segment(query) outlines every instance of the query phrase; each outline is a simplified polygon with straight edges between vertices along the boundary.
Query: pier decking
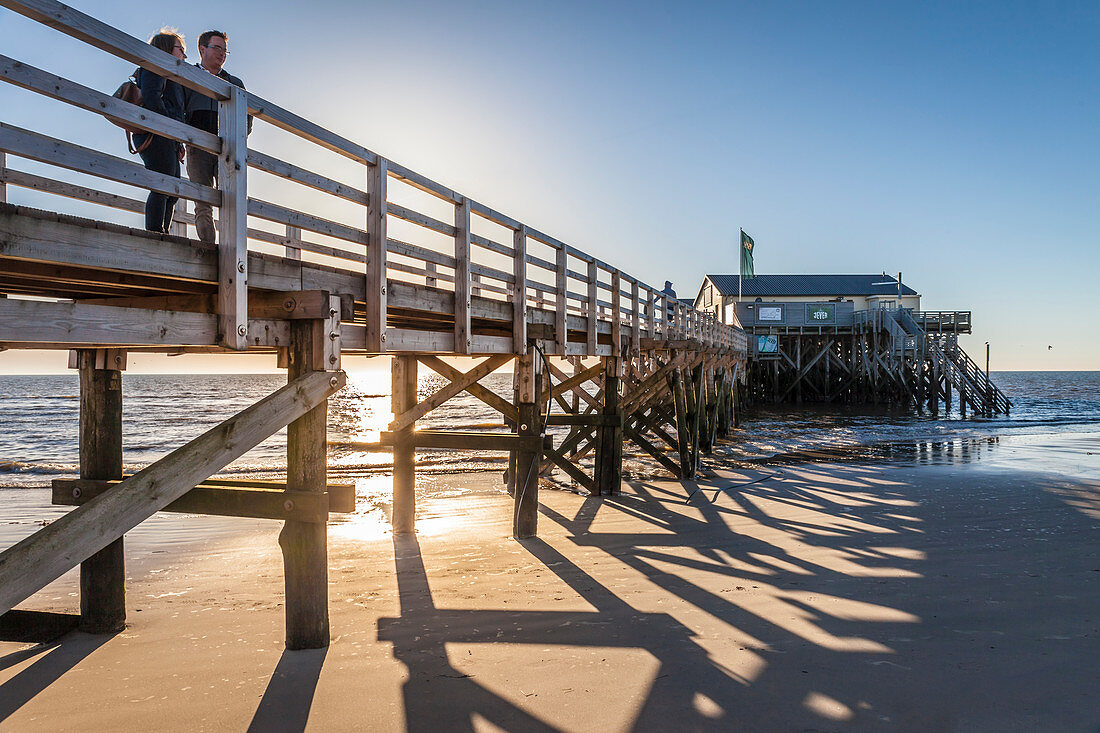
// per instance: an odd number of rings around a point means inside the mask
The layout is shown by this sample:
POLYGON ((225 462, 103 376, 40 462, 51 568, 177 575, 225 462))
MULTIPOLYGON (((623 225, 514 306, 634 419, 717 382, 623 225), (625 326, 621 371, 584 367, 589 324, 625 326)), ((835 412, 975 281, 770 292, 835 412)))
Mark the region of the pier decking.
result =
POLYGON ((2 6, 219 101, 220 135, 212 135, 141 109, 55 73, 0 55, 0 79, 31 92, 183 143, 219 156, 218 186, 211 188, 152 172, 137 163, 41 131, 0 123, 0 349, 71 349, 70 363, 81 375, 80 480, 55 483, 55 502, 78 505, 73 511, 0 555, 0 628, 18 627, 21 636, 58 629, 58 618, 9 613, 16 605, 77 564, 81 565, 81 614, 71 620, 89 631, 117 631, 125 621, 122 537, 155 511, 173 509, 282 519, 288 648, 315 648, 328 644, 326 524, 329 511, 348 511, 347 489, 326 483, 326 399, 344 385, 343 359, 354 356, 392 355, 394 421, 380 441, 394 453, 393 528, 397 533, 413 532, 415 452, 419 446, 493 449, 510 452, 515 538, 536 534, 539 474, 556 466, 594 496, 619 493, 623 441, 631 441, 677 476, 692 477, 699 457, 734 420, 749 353, 745 334, 662 294, 633 275, 432 180, 258 96, 237 88, 59 2, 0 0, 2 6), (128 351, 183 353, 273 352, 288 371, 289 385, 133 476, 122 476, 121 377, 128 351), (218 208, 218 244, 187 238, 193 218, 182 210, 173 234, 153 234, 116 223, 120 212, 141 212, 144 204, 105 182, 154 191, 218 208), (287 483, 212 482, 210 476, 282 427, 288 426, 287 483), (498 410, 508 431, 465 434, 416 431, 416 421, 464 390, 498 410), (278 130, 287 149, 310 148, 288 161, 249 146, 247 117, 278 130), (511 363, 515 374, 514 400, 506 400, 479 385, 481 378, 511 363), (92 177, 77 183, 15 166, 9 155, 92 177), (6 203, 15 188, 50 194, 57 205, 45 210, 6 203), (423 363, 450 383, 422 400, 417 396, 417 369, 423 363), (445 356, 476 356, 480 362, 464 373, 443 360, 445 356), (568 425, 570 434, 556 446, 546 437, 546 425, 568 425), (595 467, 587 474, 579 460, 592 453, 595 467), (106 213, 87 219, 88 203, 106 213))

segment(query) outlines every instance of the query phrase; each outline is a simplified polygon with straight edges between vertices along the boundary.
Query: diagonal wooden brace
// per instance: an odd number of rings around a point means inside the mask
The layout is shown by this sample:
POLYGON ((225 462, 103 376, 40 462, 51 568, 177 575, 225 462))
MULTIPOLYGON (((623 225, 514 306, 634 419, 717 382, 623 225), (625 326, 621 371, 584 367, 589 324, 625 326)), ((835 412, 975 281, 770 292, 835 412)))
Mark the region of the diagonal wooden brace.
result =
POLYGON ((344 372, 313 372, 294 381, 215 427, 99 496, 65 515, 0 554, 0 614, 4 613, 186 493, 195 486, 322 402, 345 385, 344 372))
POLYGON ((405 429, 432 410, 438 407, 514 358, 511 354, 490 357, 446 386, 412 408, 395 417, 389 426, 389 430, 395 432, 405 429))

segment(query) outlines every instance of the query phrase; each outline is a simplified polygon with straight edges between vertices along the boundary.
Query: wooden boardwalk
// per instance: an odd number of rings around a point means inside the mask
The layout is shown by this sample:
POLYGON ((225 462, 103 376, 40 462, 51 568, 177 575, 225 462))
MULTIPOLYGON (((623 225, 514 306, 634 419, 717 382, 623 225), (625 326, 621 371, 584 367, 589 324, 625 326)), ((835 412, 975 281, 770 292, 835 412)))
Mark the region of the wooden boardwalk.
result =
POLYGON ((415 452, 419 447, 508 451, 515 538, 536 534, 539 475, 556 467, 594 496, 619 493, 623 441, 632 442, 677 476, 692 477, 699 458, 735 419, 748 354, 745 333, 676 301, 631 274, 399 164, 58 2, 0 0, 0 5, 121 59, 120 72, 134 63, 218 101, 221 133, 213 136, 67 79, 63 69, 39 69, 0 54, 0 80, 86 112, 90 121, 113 118, 219 156, 216 189, 149 171, 138 163, 39 131, 0 121, 0 349, 70 349, 70 365, 81 374, 80 480, 54 482, 54 501, 78 508, 0 555, 0 628, 27 639, 62 629, 66 619, 11 611, 20 602, 77 564, 81 564, 81 613, 69 620, 91 631, 117 631, 125 620, 123 535, 157 510, 178 510, 282 519, 288 648, 314 648, 328 644, 326 524, 329 511, 348 511, 354 503, 349 488, 326 480, 326 399, 344 385, 343 359, 356 356, 392 355, 394 419, 381 441, 394 453, 393 531, 414 531, 415 452), (128 351, 183 353, 275 352, 288 373, 289 385, 133 476, 122 476, 121 377, 128 351), (143 209, 141 189, 217 207, 218 243, 189 239, 193 217, 182 209, 173 235, 154 234, 114 223, 143 209), (282 427, 289 426, 286 483, 212 481, 210 476, 282 427), (416 430, 417 421, 464 390, 501 413, 501 432, 455 433, 416 430), (249 115, 287 150, 309 149, 284 159, 248 146, 249 115), (516 377, 513 399, 506 399, 478 384, 489 374, 510 364, 516 377), (421 363, 446 378, 449 385, 420 400, 416 377, 421 363), (49 194, 49 211, 8 203, 17 189, 49 194), (15 158, 83 174, 80 183, 17 164, 15 158), (465 373, 444 360, 446 356, 475 356, 479 361, 465 373), (569 425, 568 436, 555 445, 545 432, 548 425, 569 425), (591 472, 581 466, 586 455, 596 458, 591 472), (103 214, 87 218, 90 203, 103 214))

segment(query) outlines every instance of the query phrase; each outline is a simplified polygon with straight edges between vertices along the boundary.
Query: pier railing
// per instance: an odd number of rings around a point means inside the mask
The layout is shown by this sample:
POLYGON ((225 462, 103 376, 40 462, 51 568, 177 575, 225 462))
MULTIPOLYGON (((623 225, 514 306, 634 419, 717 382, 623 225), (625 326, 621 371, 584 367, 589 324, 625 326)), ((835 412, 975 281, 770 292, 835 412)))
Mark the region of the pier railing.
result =
MULTIPOLYGON (((217 207, 219 239, 218 315, 224 347, 247 348, 247 295, 249 252, 264 252, 363 273, 366 296, 354 323, 343 323, 343 346, 378 354, 389 351, 435 351, 461 354, 495 352, 524 353, 533 322, 556 354, 605 355, 621 353, 625 341, 636 351, 644 338, 663 341, 690 340, 707 347, 745 352, 747 341, 742 330, 722 324, 712 313, 695 310, 612 265, 407 168, 253 93, 236 87, 115 28, 53 0, 0 0, 4 7, 218 101, 220 132, 215 136, 62 77, 0 54, 0 79, 27 90, 217 155, 220 162, 216 189, 150 171, 138 163, 15 125, 0 122, 0 201, 7 185, 24 187, 127 212, 143 211, 143 202, 124 195, 8 167, 4 153, 111 181, 217 207), (282 148, 307 150, 289 160, 249 146, 247 116, 288 134, 282 148), (391 307, 436 311, 454 320, 451 332, 387 325, 391 307), (511 336, 474 335, 471 319, 483 318, 494 302, 511 303, 511 336)), ((185 213, 179 220, 186 226, 194 219, 185 213)))

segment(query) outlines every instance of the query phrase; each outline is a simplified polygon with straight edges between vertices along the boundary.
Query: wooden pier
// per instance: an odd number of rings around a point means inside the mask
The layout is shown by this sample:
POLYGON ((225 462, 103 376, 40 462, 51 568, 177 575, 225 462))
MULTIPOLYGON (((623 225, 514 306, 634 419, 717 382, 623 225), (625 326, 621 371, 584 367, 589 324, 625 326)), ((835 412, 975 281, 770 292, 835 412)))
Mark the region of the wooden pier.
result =
POLYGON ((0 349, 66 349, 81 381, 80 479, 54 482, 54 501, 77 508, 0 555, 0 628, 9 639, 51 635, 68 624, 99 632, 117 631, 125 622, 123 547, 125 533, 159 510, 175 510, 284 520, 280 541, 286 570, 286 647, 296 649, 328 645, 326 517, 353 508, 352 488, 327 483, 326 470, 327 399, 344 385, 343 365, 348 357, 392 356, 392 422, 379 443, 394 451, 393 528, 397 534, 415 531, 415 452, 420 448, 499 450, 511 455, 508 479, 514 502, 513 536, 524 539, 537 533, 538 477, 555 468, 597 497, 619 493, 623 444, 628 440, 678 477, 692 477, 701 454, 735 422, 749 358, 745 333, 664 295, 635 276, 226 82, 74 9, 50 0, 0 0, 0 5, 119 58, 120 77, 133 63, 219 101, 220 135, 212 135, 144 110, 65 78, 65 69, 38 69, 0 54, 0 79, 23 89, 88 112, 89 125, 113 118, 219 156, 217 189, 148 171, 138 163, 38 131, 0 122, 0 349), (128 352, 202 353, 270 352, 288 372, 288 385, 131 477, 122 475, 122 380, 128 352), (116 223, 120 212, 142 212, 143 201, 96 186, 106 181, 213 205, 218 211, 218 244, 188 238, 194 218, 182 209, 174 234, 153 234, 116 223), (216 481, 210 478, 233 460, 288 425, 286 483, 216 481), (463 391, 501 413, 501 431, 462 433, 417 430, 417 421, 463 391), (69 619, 12 609, 78 563, 81 567, 81 609, 69 619), (248 146, 248 116, 312 150, 287 161, 248 146), (505 400, 478 382, 510 364, 516 377, 513 400, 505 400), (29 160, 92 177, 80 184, 20 168, 15 159, 29 160), (57 205, 45 210, 8 203, 17 188, 51 194, 57 205), (442 375, 449 384, 422 400, 416 392, 420 364, 442 375), (93 219, 74 216, 66 201, 95 204, 105 213, 93 219), (451 355, 478 358, 465 373, 443 359, 451 355), (556 444, 546 433, 549 425, 569 426, 568 435, 556 444), (580 461, 595 456, 590 473, 580 461))
POLYGON ((750 338, 750 359, 747 397, 755 402, 811 402, 885 405, 938 414, 950 410, 955 399, 961 415, 988 416, 1010 413, 1011 401, 957 343, 959 334, 972 332, 970 311, 917 311, 907 308, 870 308, 855 310, 851 302, 789 303, 758 302, 737 303, 737 318, 750 338), (783 325, 758 319, 758 313, 767 308, 784 314, 783 325), (799 316, 813 311, 829 315, 826 323, 808 321, 799 316))

